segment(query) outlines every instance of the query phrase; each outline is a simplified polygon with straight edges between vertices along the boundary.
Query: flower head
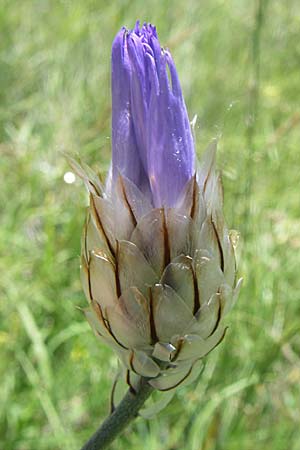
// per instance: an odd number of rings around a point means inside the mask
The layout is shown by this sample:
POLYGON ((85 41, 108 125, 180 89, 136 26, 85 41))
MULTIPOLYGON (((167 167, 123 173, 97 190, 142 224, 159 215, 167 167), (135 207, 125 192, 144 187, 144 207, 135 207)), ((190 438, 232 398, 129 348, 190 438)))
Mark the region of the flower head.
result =
POLYGON ((140 28, 138 21, 135 28, 129 31, 124 28, 117 34, 112 47, 112 126, 113 176, 116 181, 119 173, 135 183, 138 188, 147 195, 154 207, 167 206, 174 206, 184 186, 194 173, 194 145, 189 121, 177 73, 170 51, 161 49, 155 27, 149 24, 145 24, 140 28))
POLYGON ((84 180, 90 193, 90 206, 83 235, 81 271, 84 290, 91 307, 84 312, 100 339, 114 348, 130 374, 147 377, 151 385, 160 390, 169 390, 181 383, 191 382, 200 372, 203 358, 223 339, 225 332, 223 317, 237 298, 242 280, 237 281, 234 251, 230 236, 223 217, 223 192, 220 176, 215 167, 216 141, 210 145, 196 171, 194 165, 194 146, 187 114, 177 74, 170 53, 160 47, 155 28, 149 24, 140 28, 138 23, 132 32, 122 29, 115 38, 112 50, 112 168, 105 187, 91 171, 86 172, 77 166, 77 171, 84 180))

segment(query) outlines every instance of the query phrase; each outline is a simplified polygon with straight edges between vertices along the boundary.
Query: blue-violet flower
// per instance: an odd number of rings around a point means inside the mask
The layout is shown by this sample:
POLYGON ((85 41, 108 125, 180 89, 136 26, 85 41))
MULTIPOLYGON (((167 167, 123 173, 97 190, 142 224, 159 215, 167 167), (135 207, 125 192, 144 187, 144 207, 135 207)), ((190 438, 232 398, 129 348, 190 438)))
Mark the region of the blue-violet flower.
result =
POLYGON ((117 34, 112 47, 112 154, 113 176, 116 180, 119 173, 129 179, 143 192, 148 196, 155 207, 167 206, 174 207, 183 188, 194 173, 194 144, 189 121, 175 65, 169 51, 161 49, 155 27, 149 24, 145 24, 140 28, 138 21, 135 27, 131 32, 124 28, 117 34))
POLYGON ((145 23, 141 28, 138 23, 131 32, 124 28, 117 34, 112 47, 112 167, 104 187, 94 172, 76 166, 77 173, 83 178, 90 194, 90 205, 83 235, 81 266, 82 282, 89 306, 85 313, 97 336, 116 350, 126 369, 126 381, 132 386, 139 377, 145 377, 153 387, 162 391, 170 390, 182 383, 189 383, 197 377, 203 365, 202 360, 223 339, 226 330, 222 318, 235 302, 242 282, 237 279, 233 244, 223 216, 223 193, 220 175, 215 168, 216 142, 210 145, 198 167, 196 167, 193 137, 175 66, 169 51, 161 49, 154 26, 145 23))

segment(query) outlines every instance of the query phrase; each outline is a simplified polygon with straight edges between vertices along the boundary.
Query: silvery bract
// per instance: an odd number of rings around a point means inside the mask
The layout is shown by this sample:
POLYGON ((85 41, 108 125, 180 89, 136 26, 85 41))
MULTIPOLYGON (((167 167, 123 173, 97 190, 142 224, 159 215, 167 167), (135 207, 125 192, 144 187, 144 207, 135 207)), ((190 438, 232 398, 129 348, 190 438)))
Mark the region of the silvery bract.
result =
POLYGON ((98 336, 115 350, 128 370, 128 374, 134 373, 147 378, 152 386, 163 391, 191 381, 196 378, 202 367, 202 359, 222 341, 225 331, 222 318, 235 302, 241 282, 236 282, 236 272, 234 250, 223 216, 223 194, 220 176, 215 169, 216 142, 211 145, 196 170, 194 146, 190 125, 176 70, 169 51, 161 49, 154 26, 144 24, 141 28, 138 23, 132 31, 122 29, 115 38, 112 48, 112 165, 105 187, 91 171, 84 172, 78 168, 90 192, 90 204, 88 217, 83 233, 81 270, 84 289, 90 306, 86 313, 87 318, 98 336))

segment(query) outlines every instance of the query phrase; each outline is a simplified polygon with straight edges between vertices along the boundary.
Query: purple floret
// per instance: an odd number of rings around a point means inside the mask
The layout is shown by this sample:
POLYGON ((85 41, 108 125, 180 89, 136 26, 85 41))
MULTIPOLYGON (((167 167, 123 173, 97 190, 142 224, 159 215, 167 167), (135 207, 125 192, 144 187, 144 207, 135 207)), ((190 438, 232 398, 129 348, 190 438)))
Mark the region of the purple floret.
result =
POLYGON ((116 180, 119 174, 129 178, 150 199, 154 207, 171 207, 175 206, 180 193, 186 184, 194 174, 194 145, 189 121, 176 69, 169 51, 161 49, 155 27, 149 24, 144 24, 141 28, 137 22, 134 29, 129 31, 124 28, 117 34, 112 47, 112 154, 113 179, 116 180))

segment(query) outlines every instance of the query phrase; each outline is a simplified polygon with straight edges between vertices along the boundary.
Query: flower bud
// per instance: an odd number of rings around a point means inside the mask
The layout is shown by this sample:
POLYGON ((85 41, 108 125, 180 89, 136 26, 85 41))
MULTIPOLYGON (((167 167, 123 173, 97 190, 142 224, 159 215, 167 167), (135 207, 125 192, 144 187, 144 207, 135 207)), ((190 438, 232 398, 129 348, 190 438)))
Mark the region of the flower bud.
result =
POLYGON ((133 31, 122 29, 115 38, 112 49, 112 166, 105 188, 91 171, 85 173, 81 168, 77 168, 90 193, 89 211, 83 235, 81 272, 84 290, 91 307, 84 312, 98 337, 112 347, 120 357, 129 372, 148 378, 152 386, 163 391, 172 389, 182 383, 190 382, 200 373, 203 358, 220 343, 226 332, 222 318, 236 301, 242 280, 237 281, 234 250, 223 216, 223 191, 220 177, 215 168, 216 141, 210 145, 196 171, 194 165, 194 146, 189 122, 176 70, 169 52, 161 49, 154 26, 145 24, 140 29, 138 22, 133 31))

